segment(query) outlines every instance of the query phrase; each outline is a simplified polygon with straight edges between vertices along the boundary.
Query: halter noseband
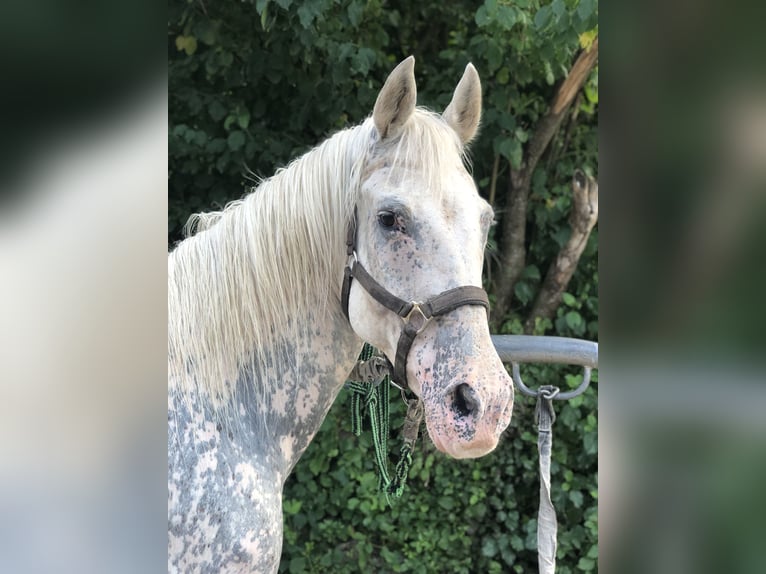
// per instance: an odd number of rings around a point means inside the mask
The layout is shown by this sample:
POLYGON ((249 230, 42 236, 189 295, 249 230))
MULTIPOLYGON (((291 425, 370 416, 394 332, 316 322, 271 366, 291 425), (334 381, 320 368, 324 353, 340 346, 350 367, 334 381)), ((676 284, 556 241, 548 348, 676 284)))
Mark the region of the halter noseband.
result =
POLYGON ((423 331, 432 318, 446 314, 462 306, 469 305, 480 305, 489 310, 488 294, 481 288, 474 286, 462 286, 445 291, 428 299, 424 302, 406 301, 392 294, 372 277, 358 260, 355 251, 357 220, 356 209, 347 231, 347 248, 348 262, 345 268, 341 295, 344 314, 349 320, 349 297, 352 280, 356 279, 373 299, 402 318, 404 325, 397 346, 393 374, 393 381, 404 387, 408 386, 406 370, 407 357, 416 336, 423 331))

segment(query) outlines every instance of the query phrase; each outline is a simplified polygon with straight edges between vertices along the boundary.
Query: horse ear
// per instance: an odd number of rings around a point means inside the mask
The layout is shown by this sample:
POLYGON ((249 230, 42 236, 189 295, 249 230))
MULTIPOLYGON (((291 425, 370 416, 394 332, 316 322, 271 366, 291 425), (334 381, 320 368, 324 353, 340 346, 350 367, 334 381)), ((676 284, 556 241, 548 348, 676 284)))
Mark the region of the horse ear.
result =
POLYGON ((478 73, 472 64, 468 63, 463 75, 456 88, 451 102, 442 114, 444 118, 457 134, 464 145, 472 140, 478 129, 481 113, 481 86, 478 73))
POLYGON ((387 79, 377 98, 373 112, 373 120, 381 139, 392 138, 399 134, 402 127, 414 112, 416 101, 416 87, 414 73, 414 57, 410 56, 399 64, 391 73, 387 79))

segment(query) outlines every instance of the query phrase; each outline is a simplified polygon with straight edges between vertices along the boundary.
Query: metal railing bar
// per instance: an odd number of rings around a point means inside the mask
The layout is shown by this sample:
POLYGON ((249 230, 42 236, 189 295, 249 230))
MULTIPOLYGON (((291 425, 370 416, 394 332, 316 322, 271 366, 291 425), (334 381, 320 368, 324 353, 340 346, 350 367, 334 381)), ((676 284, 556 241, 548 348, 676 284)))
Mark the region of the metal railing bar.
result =
POLYGON ((506 363, 554 363, 576 365, 593 368, 598 368, 598 343, 579 339, 551 336, 510 335, 492 335, 492 341, 502 361, 506 363))

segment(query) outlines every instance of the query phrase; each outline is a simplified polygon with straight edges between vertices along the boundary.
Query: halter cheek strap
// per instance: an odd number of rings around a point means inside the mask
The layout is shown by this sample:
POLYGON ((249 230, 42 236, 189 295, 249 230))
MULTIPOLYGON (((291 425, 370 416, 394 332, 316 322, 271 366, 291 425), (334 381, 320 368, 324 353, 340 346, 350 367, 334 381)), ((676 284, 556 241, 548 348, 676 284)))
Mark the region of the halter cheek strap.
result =
POLYGON ((348 306, 351 285, 353 278, 379 303, 402 318, 404 323, 398 342, 393 370, 393 380, 403 387, 408 386, 406 368, 408 354, 417 335, 423 331, 432 318, 444 315, 464 305, 477 305, 489 310, 489 302, 487 294, 482 288, 474 286, 462 286, 448 290, 428 299, 424 302, 406 301, 394 295, 373 278, 358 260, 355 253, 356 231, 356 210, 347 232, 347 248, 348 262, 344 272, 344 277, 341 294, 343 311, 349 320, 348 306))

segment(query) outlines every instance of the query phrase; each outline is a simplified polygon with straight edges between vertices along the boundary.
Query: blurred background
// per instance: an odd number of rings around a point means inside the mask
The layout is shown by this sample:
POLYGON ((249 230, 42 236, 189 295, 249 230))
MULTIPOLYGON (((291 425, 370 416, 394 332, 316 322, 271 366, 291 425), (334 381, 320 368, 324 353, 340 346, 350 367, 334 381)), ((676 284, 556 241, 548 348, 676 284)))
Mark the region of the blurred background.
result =
POLYGON ((0 3, 0 279, 0 572, 146 572, 166 569, 166 424, 165 420, 166 358, 167 63, 161 38, 165 16, 163 7, 147 1, 10 0, 0 3))
POLYGON ((728 4, 706 0, 611 4, 604 17, 605 75, 600 112, 600 150, 609 190, 604 200, 600 250, 601 292, 601 379, 599 440, 601 567, 610 572, 763 572, 765 560, 758 541, 763 533, 766 496, 758 486, 766 480, 763 410, 766 403, 764 368, 766 267, 763 253, 766 237, 766 49, 756 23, 766 16, 762 3, 737 0, 728 4))
MULTIPOLYGON (((3 72, 0 143, 0 570, 11 572, 145 572, 166 569, 165 385, 166 257, 189 213, 219 207, 338 129, 363 120, 387 74, 402 57, 415 54, 420 104, 442 110, 468 60, 478 67, 484 89, 484 125, 471 153, 477 186, 498 212, 486 273, 496 332, 561 334, 600 341, 599 380, 582 400, 559 406, 554 438, 553 495, 559 514, 559 572, 752 572, 765 570, 759 544, 764 528, 764 340, 766 276, 763 259, 766 212, 766 54, 761 26, 765 9, 756 2, 610 2, 600 13, 596 2, 567 0, 428 3, 331 1, 169 2, 167 13, 148 2, 7 1, 0 8, 0 66, 3 72), (583 170, 588 191, 606 182, 601 224, 590 228, 577 265, 555 305, 537 306, 551 264, 571 244, 576 170, 583 170), (599 52, 599 27, 605 31, 604 58, 590 62, 585 55, 599 52), (599 88, 599 71, 605 66, 607 83, 599 88), (506 229, 514 215, 524 223, 506 229)), ((353 571, 377 565, 382 571, 536 571, 532 537, 537 493, 533 406, 519 398, 514 420, 498 451, 475 463, 447 460, 422 442, 404 499, 391 509, 377 493, 368 442, 351 436, 343 396, 291 480, 285 498, 284 571, 353 571)), ((578 384, 578 371, 532 366, 523 373, 529 383, 578 384)))

